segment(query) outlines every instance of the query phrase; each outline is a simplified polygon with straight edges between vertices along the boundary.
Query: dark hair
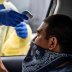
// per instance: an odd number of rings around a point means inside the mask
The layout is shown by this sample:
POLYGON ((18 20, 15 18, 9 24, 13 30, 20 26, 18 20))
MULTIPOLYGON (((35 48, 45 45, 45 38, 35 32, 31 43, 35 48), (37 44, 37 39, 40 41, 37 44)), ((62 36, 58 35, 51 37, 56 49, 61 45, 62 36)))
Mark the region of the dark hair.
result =
POLYGON ((72 19, 69 17, 65 15, 60 14, 56 14, 56 15, 49 16, 48 18, 44 19, 44 22, 48 24, 48 27, 46 29, 46 38, 50 36, 55 36, 57 38, 58 42, 59 43, 61 48, 61 52, 65 53, 72 54, 72 41, 71 43, 72 39, 72 19))

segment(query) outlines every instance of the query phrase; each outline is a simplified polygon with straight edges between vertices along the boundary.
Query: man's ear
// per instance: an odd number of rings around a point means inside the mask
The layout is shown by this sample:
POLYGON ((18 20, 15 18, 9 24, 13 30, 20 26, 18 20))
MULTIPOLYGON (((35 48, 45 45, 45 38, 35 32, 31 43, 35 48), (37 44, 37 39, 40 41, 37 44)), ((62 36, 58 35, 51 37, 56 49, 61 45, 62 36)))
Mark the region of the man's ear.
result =
POLYGON ((56 37, 51 37, 50 39, 49 37, 48 44, 49 50, 53 50, 57 48, 57 46, 58 42, 56 37))

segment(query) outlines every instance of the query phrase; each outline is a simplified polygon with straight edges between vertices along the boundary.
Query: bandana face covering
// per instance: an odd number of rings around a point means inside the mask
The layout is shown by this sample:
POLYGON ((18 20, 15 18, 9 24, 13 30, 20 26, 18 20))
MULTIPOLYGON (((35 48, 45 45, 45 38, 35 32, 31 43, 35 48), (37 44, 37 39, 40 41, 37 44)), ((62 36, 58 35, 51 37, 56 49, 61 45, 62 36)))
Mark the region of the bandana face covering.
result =
MULTIPOLYGON (((50 51, 40 47, 32 42, 31 45, 31 47, 28 53, 28 54, 24 60, 22 66, 22 72, 41 72, 40 70, 44 68, 47 66, 47 70, 45 71, 46 70, 42 71, 44 70, 41 71, 43 72, 48 72, 51 66, 51 64, 54 65, 52 63, 54 62, 56 65, 55 61, 59 59, 63 57, 67 57, 67 54, 61 54, 53 52, 50 51)), ((61 60, 62 60, 63 59, 61 59, 61 60)))

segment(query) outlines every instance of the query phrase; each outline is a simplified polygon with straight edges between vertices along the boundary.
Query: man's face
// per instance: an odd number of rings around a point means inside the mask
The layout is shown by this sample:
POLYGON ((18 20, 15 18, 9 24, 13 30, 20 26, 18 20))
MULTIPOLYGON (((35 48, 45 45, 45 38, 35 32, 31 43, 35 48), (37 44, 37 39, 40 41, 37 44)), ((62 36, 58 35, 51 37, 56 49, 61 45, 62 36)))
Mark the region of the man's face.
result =
POLYGON ((48 40, 44 37, 46 37, 46 33, 45 30, 48 25, 46 23, 42 22, 42 23, 37 30, 37 37, 35 39, 34 43, 43 48, 48 48, 48 40))
POLYGON ((46 28, 48 28, 48 24, 44 22, 39 26, 39 28, 37 30, 37 36, 34 40, 34 43, 39 46, 45 49, 46 49, 56 52, 60 52, 60 46, 58 42, 56 37, 51 36, 46 39, 46 28))

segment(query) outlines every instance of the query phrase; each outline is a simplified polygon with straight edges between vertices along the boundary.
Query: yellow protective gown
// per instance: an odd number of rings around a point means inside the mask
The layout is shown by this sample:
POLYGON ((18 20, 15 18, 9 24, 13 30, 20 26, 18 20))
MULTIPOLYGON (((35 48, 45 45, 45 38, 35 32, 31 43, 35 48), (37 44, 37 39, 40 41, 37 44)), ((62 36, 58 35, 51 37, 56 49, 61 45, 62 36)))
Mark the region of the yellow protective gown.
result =
MULTIPOLYGON (((29 25, 25 25, 27 26, 28 34, 27 38, 23 39, 17 36, 16 31, 15 32, 14 27, 0 26, 0 55, 3 56, 7 56, 20 55, 26 55, 29 49, 30 45, 30 41, 32 32, 30 26, 29 25)), ((9 9, 10 8, 16 11, 17 11, 16 7, 10 2, 3 2, 4 5, 6 9, 9 9)), ((2 1, 3 0, 1 0, 1 1, 2 1)))

